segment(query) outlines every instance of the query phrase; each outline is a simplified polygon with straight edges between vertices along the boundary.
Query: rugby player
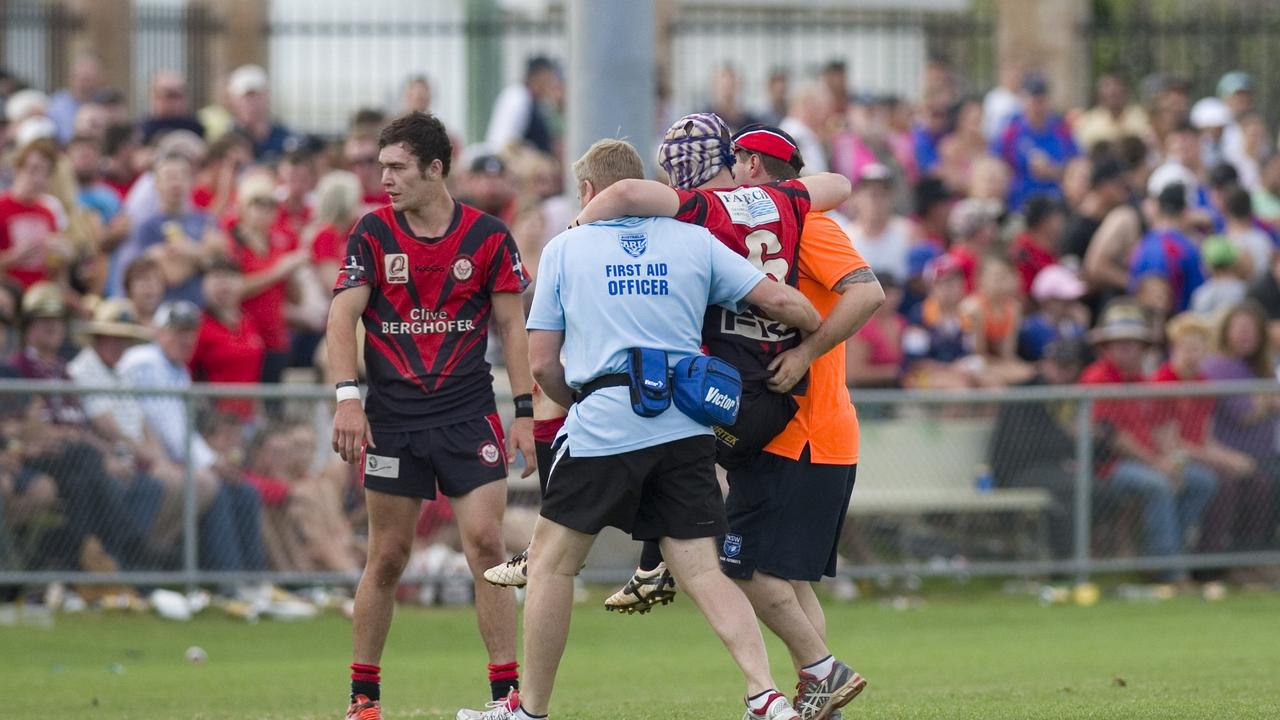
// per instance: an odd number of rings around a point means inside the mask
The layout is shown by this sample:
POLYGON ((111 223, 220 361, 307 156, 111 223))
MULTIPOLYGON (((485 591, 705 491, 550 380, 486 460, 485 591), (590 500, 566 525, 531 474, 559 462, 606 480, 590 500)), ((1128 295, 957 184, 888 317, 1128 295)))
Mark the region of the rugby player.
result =
MULTIPOLYGON (((797 290, 772 281, 701 228, 663 218, 630 218, 569 229, 545 248, 529 321, 531 362, 539 385, 554 402, 571 408, 554 458, 531 548, 524 621, 526 673, 520 703, 501 703, 479 716, 485 720, 536 720, 547 717, 555 674, 566 644, 572 607, 573 579, 601 529, 613 525, 640 539, 659 540, 674 574, 716 631, 743 672, 747 688, 747 719, 789 720, 798 717, 771 679, 762 638, 747 599, 718 568, 713 540, 724 528, 723 505, 715 475, 715 439, 710 429, 673 406, 651 416, 634 411, 626 374, 633 348, 646 348, 645 377, 665 375, 677 359, 700 355, 702 319, 709 304, 742 310, 751 303, 780 321, 812 333, 819 325, 818 314, 797 290)), ((575 167, 580 177, 603 177, 592 165, 611 148, 629 148, 633 177, 642 172, 638 154, 622 141, 608 140, 595 144, 575 167)))
MULTIPOLYGON (((502 522, 507 496, 507 465, 515 450, 533 459, 531 377, 521 294, 528 281, 513 238, 500 220, 453 200, 445 186, 453 148, 444 127, 434 116, 415 112, 393 121, 381 133, 378 143, 383 185, 392 203, 363 216, 350 235, 346 260, 338 276, 327 329, 329 371, 338 391, 332 445, 347 463, 360 462, 370 525, 368 559, 355 600, 350 719, 380 719, 380 658, 391 623, 395 590, 408 559, 422 501, 437 498, 437 490, 451 500, 468 564, 476 578, 503 557, 502 522), (490 317, 497 326, 516 409, 506 441, 497 413, 489 365, 484 361, 490 317), (366 405, 362 408, 357 380, 355 322, 362 322, 366 333, 364 356, 369 385, 366 405)), ((491 698, 516 698, 515 600, 512 591, 477 581, 475 591, 477 621, 489 658, 491 698)))

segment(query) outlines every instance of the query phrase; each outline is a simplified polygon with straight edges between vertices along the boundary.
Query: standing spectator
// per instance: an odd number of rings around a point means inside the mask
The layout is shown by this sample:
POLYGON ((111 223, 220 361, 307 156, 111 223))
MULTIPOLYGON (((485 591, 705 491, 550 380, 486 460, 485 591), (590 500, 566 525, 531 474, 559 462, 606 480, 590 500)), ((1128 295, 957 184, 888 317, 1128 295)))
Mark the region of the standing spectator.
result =
POLYGON ((892 175, 886 166, 871 163, 863 168, 862 174, 855 185, 851 201, 855 217, 847 231, 855 247, 877 275, 889 274, 899 278, 907 277, 909 266, 908 260, 915 232, 909 220, 894 214, 892 203, 892 175))
POLYGON ((1129 191, 1126 183, 1124 168, 1116 161, 1104 158, 1092 164, 1088 190, 1077 207, 1068 210, 1063 233, 1059 240, 1058 251, 1063 259, 1074 258, 1077 265, 1082 265, 1095 236, 1110 213, 1129 199, 1129 191))
POLYGON ((707 105, 708 111, 718 115, 729 127, 731 131, 736 131, 744 127, 760 123, 760 119, 743 107, 740 99, 741 81, 736 68, 731 63, 724 63, 715 70, 711 82, 711 96, 707 105))
POLYGON ((74 123, 77 112, 81 106, 91 102, 102 88, 102 66, 98 57, 90 53, 81 53, 74 61, 70 70, 69 87, 54 94, 49 100, 48 115, 54 122, 57 128, 57 140, 64 145, 75 134, 74 123))
MULTIPOLYGON (((253 320, 245 316, 240 308, 245 278, 238 264, 219 256, 207 269, 203 278, 203 293, 206 303, 200 322, 194 352, 188 365, 194 381, 216 383, 257 383, 261 381, 266 345, 253 320)), ((254 422, 257 403, 253 399, 221 398, 215 404, 215 411, 233 415, 247 426, 254 422)))
POLYGON ((1151 228, 1140 241, 1130 261, 1130 291, 1136 293, 1140 281, 1150 274, 1167 281, 1170 289, 1174 313, 1181 312, 1189 307, 1191 295, 1204 281, 1200 252, 1183 230, 1187 204, 1186 186, 1175 182, 1164 188, 1156 199, 1156 209, 1151 228))
POLYGON ((555 155, 558 144, 545 106, 555 101, 563 91, 560 70, 554 61, 544 56, 536 56, 529 59, 526 65, 524 82, 506 87, 496 99, 484 141, 491 152, 501 152, 514 142, 527 142, 542 152, 555 155))
MULTIPOLYGON (((231 462, 220 457, 197 430, 189 425, 182 400, 176 397, 150 396, 141 400, 148 427, 159 437, 171 459, 177 462, 186 462, 189 442, 191 450, 190 461, 197 473, 218 478, 218 491, 200 522, 200 555, 203 568, 214 570, 261 570, 265 565, 260 529, 261 500, 256 490, 242 483, 231 462)), ((154 342, 128 349, 118 364, 118 373, 130 386, 138 388, 189 388, 192 382, 188 367, 195 348, 200 316, 200 310, 191 303, 180 300, 163 304, 156 314, 154 342)))
POLYGON ((920 111, 920 116, 911 128, 911 137, 916 165, 920 174, 936 174, 936 167, 940 161, 940 142, 952 129, 952 119, 950 110, 944 99, 931 98, 926 100, 920 111))
POLYGON ((290 132, 286 127, 273 119, 270 108, 268 77, 264 69, 256 65, 244 65, 233 71, 228 81, 228 91, 231 101, 231 108, 235 121, 235 128, 247 135, 252 142, 254 158, 261 162, 273 161, 283 155, 290 132))
POLYGON ((779 126, 781 122, 788 114, 789 80, 788 71, 784 68, 775 68, 769 74, 766 88, 767 106, 758 121, 769 126, 779 126))
POLYGON ((25 289, 42 280, 59 278, 71 257, 72 249, 59 234, 57 218, 44 199, 53 169, 58 159, 58 147, 50 140, 39 140, 22 147, 14 158, 15 173, 12 186, 8 191, 0 194, 0 273, 16 282, 25 289))
POLYGON ((904 356, 902 342, 907 323, 899 311, 903 295, 902 289, 892 274, 876 272, 877 277, 885 294, 885 300, 862 328, 853 336, 846 341, 846 376, 850 385, 854 387, 898 387, 903 367, 904 356))
POLYGON ((1193 104, 1189 118, 1191 124, 1200 134, 1200 161, 1207 167, 1214 167, 1226 161, 1222 145, 1222 139, 1225 128, 1233 123, 1231 112, 1223 102, 1215 97, 1205 97, 1193 104))
POLYGON ((273 181, 267 173, 256 173, 247 176, 238 186, 237 199, 239 217, 231 229, 231 256, 240 266, 245 276, 242 297, 244 314, 255 324, 265 343, 266 351, 261 380, 268 383, 278 382, 289 360, 290 343, 285 314, 288 289, 294 275, 309 263, 310 251, 296 247, 298 242, 273 227, 277 211, 273 181))
POLYGON ((850 91, 848 82, 846 61, 837 58, 829 61, 823 66, 820 75, 820 81, 827 91, 832 103, 832 111, 835 117, 843 119, 850 103, 850 91))
POLYGON ((1036 193, 1046 193, 1056 197, 1061 197, 1061 180, 1066 163, 1079 153, 1064 119, 1050 109, 1049 84, 1041 75, 1031 73, 1023 81, 1023 113, 1011 119, 995 146, 995 151, 1012 169, 1013 175, 1009 199, 1009 209, 1019 210, 1027 199, 1036 193))
POLYGON ((223 241, 211 217, 203 212, 190 209, 193 172, 191 162, 180 154, 160 157, 154 167, 155 185, 159 200, 158 212, 143 218, 114 256, 109 294, 114 297, 124 296, 124 270, 134 260, 145 255, 153 257, 158 263, 164 276, 166 290, 165 297, 169 299, 185 299, 198 305, 203 302, 200 290, 200 268, 210 255, 221 250, 223 241))
POLYGON ((159 136, 171 130, 186 130, 204 138, 205 132, 203 126, 191 110, 187 84, 182 74, 172 70, 160 70, 153 74, 150 81, 148 115, 141 121, 140 126, 143 143, 149 145, 159 136))
MULTIPOLYGON (((938 144, 939 163, 934 172, 946 182, 948 186, 961 195, 969 195, 975 168, 978 160, 989 156, 989 144, 982 132, 982 106, 979 100, 971 98, 962 102, 956 112, 955 126, 938 144)), ((1003 203, 1005 191, 997 195, 1003 203)))
POLYGON ((1022 97, 1018 91, 1023 79, 1024 69, 1019 63, 1007 63, 1000 68, 999 84, 987 93, 983 101, 983 134, 989 142, 994 143, 1001 137, 1009 121, 1021 113, 1023 104, 1022 97))
POLYGON ((1224 236, 1212 236, 1204 241, 1201 250, 1205 264, 1210 274, 1209 279, 1192 293, 1189 310, 1196 314, 1210 316, 1226 311, 1244 299, 1249 287, 1238 268, 1240 255, 1234 246, 1224 236))
POLYGON ((388 203, 389 199, 382 183, 382 172, 378 159, 378 149, 376 137, 364 135, 349 135, 343 143, 343 160, 347 170, 355 174, 360 182, 362 190, 362 204, 361 213, 371 211, 388 203))
POLYGON ((1076 143, 1088 153, 1100 142, 1116 143, 1124 137, 1138 137, 1145 140, 1152 137, 1152 129, 1146 113, 1139 104, 1131 103, 1128 85, 1122 77, 1109 72, 1099 77, 1096 83, 1096 105, 1078 118, 1074 123, 1076 143))
POLYGON ((998 228, 994 208, 987 203, 971 200, 962 200, 952 209, 948 225, 951 236, 951 244, 947 253, 955 262, 962 271, 965 281, 965 294, 973 293, 976 288, 978 269, 981 259, 990 252, 997 238, 998 228))
POLYGON ((1018 355, 1024 360, 1031 362, 1039 361, 1050 344, 1057 341, 1082 341, 1089 325, 1089 313, 1086 307, 1079 302, 1085 291, 1085 287, 1073 269, 1059 265, 1050 265, 1039 272, 1032 283, 1030 294, 1039 309, 1025 318, 1019 330, 1018 343, 1018 355))
POLYGON ((1024 212, 1026 225, 1024 231, 1015 238, 1009 249, 1009 256, 1021 279, 1023 293, 1028 294, 1037 275, 1045 268, 1058 262, 1057 250, 1062 234, 1065 220, 1061 204, 1052 197, 1037 195, 1028 200, 1024 212))
POLYGON ((914 171, 914 161, 909 158, 901 158, 895 154, 891 139, 889 105, 877 98, 864 101, 851 106, 849 113, 849 128, 832 137, 832 169, 855 182, 860 178, 868 165, 877 164, 887 167, 892 172, 895 187, 894 208, 900 212, 908 210, 910 200, 909 189, 914 186, 907 180, 914 171))
POLYGON ((406 114, 415 112, 430 113, 432 100, 432 89, 429 81, 425 75, 413 75, 406 80, 401 93, 399 114, 406 114))
POLYGON ((829 92, 820 84, 811 83, 800 86, 790 104, 788 114, 781 120, 779 127, 794 138, 804 163, 803 175, 826 172, 829 164, 824 140, 833 114, 833 102, 829 92))
MULTIPOLYGON (((1245 142, 1241 122, 1244 116, 1254 110, 1254 93, 1256 85, 1252 75, 1241 71, 1233 71, 1222 75, 1217 86, 1217 95, 1228 108, 1231 115, 1231 123, 1223 130, 1222 145, 1224 157, 1239 157, 1243 155, 1245 142)), ((1270 143, 1267 139, 1265 151, 1270 150, 1270 143)))
POLYGON ((1191 107, 1190 92, 1190 83, 1183 77, 1162 74, 1147 77, 1144 81, 1144 86, 1149 84, 1151 101, 1149 114, 1154 135, 1154 148, 1164 148, 1168 135, 1176 126, 1185 123, 1191 107))
MULTIPOLYGON (((1277 491, 1280 486, 1280 457, 1276 449, 1277 431, 1280 427, 1280 393, 1253 395, 1233 395, 1220 398, 1214 411, 1212 425, 1214 438, 1224 446, 1247 455, 1254 460, 1261 474, 1254 477, 1256 481, 1228 488, 1227 492, 1237 497, 1225 499, 1239 513, 1231 525, 1237 549, 1261 549, 1272 544, 1277 526, 1277 491)), ((1273 343, 1268 337, 1265 312, 1256 302, 1247 301, 1230 310, 1219 323, 1216 336, 1218 352, 1203 363, 1202 372, 1207 381, 1274 379, 1273 343)))
POLYGON ((1238 253, 1240 261, 1239 266, 1243 276, 1252 283, 1259 282, 1269 271, 1275 247, 1271 237, 1260 227, 1253 210, 1253 202, 1249 193, 1238 185, 1224 190, 1223 205, 1225 220, 1225 236, 1238 253))
MULTIPOLYGON (((1095 401, 1093 418, 1109 441, 1110 454, 1100 453, 1097 473, 1114 493, 1142 501, 1144 554, 1157 557, 1175 555, 1182 551, 1190 530, 1198 524, 1216 490, 1217 482, 1211 470, 1203 465, 1161 452, 1154 439, 1149 401, 1121 399, 1095 401)), ((1083 372, 1079 383, 1088 385, 1141 383, 1143 355, 1151 340, 1151 331, 1141 309, 1126 301, 1116 301, 1107 307, 1098 326, 1089 336, 1100 357, 1083 372)), ((1186 572, 1167 571, 1161 574, 1162 581, 1185 581, 1186 572)))

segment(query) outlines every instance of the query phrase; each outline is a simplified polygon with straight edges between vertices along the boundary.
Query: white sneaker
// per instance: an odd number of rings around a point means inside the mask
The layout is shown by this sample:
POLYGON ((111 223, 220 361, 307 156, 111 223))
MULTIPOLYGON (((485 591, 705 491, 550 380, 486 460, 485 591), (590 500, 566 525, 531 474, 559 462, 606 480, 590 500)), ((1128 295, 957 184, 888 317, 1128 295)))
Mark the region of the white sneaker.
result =
POLYGON ((764 707, 760 711, 753 710, 748 706, 742 720, 800 720, 800 715, 792 708, 790 703, 785 696, 776 691, 772 691, 772 696, 764 707))
POLYGON ((656 605, 665 605, 673 602, 676 592, 675 580, 664 563, 659 563, 654 569, 647 571, 638 569, 625 586, 605 600, 606 610, 628 613, 647 613, 656 605))
POLYGON ((528 576, 527 568, 528 562, 528 548, 513 556, 509 561, 487 569, 484 573, 484 579, 491 584, 496 586, 521 588, 527 584, 528 576))
POLYGON ((514 717, 520 704, 518 690, 512 689, 507 697, 490 702, 486 706, 485 710, 460 709, 456 715, 456 720, 507 720, 514 717))

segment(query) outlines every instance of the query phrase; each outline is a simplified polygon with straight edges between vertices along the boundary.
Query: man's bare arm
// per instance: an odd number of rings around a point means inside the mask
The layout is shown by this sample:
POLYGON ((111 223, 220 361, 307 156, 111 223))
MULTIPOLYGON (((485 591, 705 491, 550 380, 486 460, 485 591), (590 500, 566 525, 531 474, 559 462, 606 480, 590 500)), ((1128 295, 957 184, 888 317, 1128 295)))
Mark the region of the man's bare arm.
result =
POLYGON ((579 214, 576 223, 581 224, 629 216, 646 217, 674 217, 679 210, 679 197, 673 189, 656 181, 633 179, 625 179, 611 185, 590 201, 579 214))
POLYGON ((563 331, 530 330, 529 335, 529 353, 532 373, 539 386, 546 396, 563 407, 568 407, 573 404, 573 390, 567 384, 561 359, 561 351, 564 340, 563 331))
POLYGON ((811 208, 815 211, 824 211, 837 208, 847 200, 851 193, 851 184, 848 178, 838 174, 829 172, 811 175, 799 179, 809 193, 811 208))
POLYGON ((524 327, 525 319, 522 295, 514 293, 494 293, 491 297, 493 316, 502 344, 502 351, 513 397, 532 393, 533 381, 529 368, 528 335, 524 327))
POLYGON ((821 317, 810 301, 799 291, 787 285, 766 278, 758 283, 745 298, 747 302, 760 308, 770 318, 807 333, 811 333, 817 330, 821 323, 821 317))

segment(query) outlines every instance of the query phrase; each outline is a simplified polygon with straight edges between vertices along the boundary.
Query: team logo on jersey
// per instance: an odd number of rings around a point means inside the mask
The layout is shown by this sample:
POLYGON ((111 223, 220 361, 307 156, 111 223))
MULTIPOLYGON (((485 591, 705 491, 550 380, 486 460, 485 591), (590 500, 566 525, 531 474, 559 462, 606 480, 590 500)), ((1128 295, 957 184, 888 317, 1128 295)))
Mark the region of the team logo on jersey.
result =
POLYGON ((481 462, 488 466, 493 467, 498 465, 501 459, 501 452, 494 442, 486 442, 478 449, 478 455, 481 462))
POLYGON ((643 233, 624 233, 619 235, 619 242, 623 250, 633 257, 637 258, 644 254, 647 248, 647 235, 643 233))
POLYGON ((474 272, 475 268, 474 264, 470 258, 466 256, 460 256, 452 262, 451 271, 455 280, 459 282, 464 282, 470 279, 474 272))
POLYGON ((409 266, 407 254, 399 253, 397 254, 389 254, 385 256, 386 281, 391 284, 407 284, 409 281, 409 266))
POLYGON ((733 534, 726 534, 724 539, 722 551, 724 556, 728 558, 734 558, 738 556, 742 549, 742 539, 741 535, 733 534))
POLYGON ((399 472, 400 458, 380 456, 371 454, 366 454, 364 469, 365 476, 375 476, 395 479, 399 477, 399 472))

